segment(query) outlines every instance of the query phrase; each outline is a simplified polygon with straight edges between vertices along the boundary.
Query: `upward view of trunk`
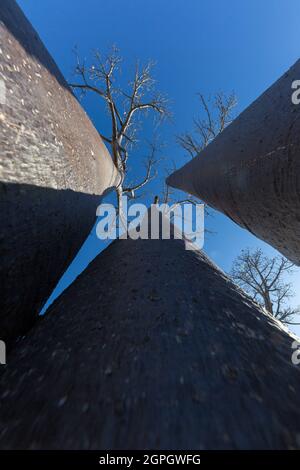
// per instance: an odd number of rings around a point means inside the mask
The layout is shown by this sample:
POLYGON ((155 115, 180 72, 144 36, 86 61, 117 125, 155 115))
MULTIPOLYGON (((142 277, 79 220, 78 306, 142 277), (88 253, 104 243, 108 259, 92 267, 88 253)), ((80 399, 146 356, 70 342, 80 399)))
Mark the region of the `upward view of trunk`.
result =
POLYGON ((222 212, 236 222, 273 246, 293 262, 300 265, 300 106, 298 99, 300 92, 295 89, 300 83, 300 59, 284 75, 252 104, 211 143, 199 155, 168 177, 167 184, 188 192, 199 197, 209 205, 222 212))
POLYGON ((1 148, 0 169, 1 222, 0 237, 1 262, 0 271, 1 296, 0 301, 0 340, 11 341, 28 329, 57 282, 85 239, 93 225, 100 195, 117 182, 117 173, 110 156, 96 130, 72 93, 62 75, 36 33, 14 0, 1 0, 0 5, 0 144, 1 148))
POLYGON ((18 345, 8 358, 1 380, 0 443, 2 449, 21 448, 111 449, 142 448, 201 449, 300 448, 300 414, 299 405, 300 368, 291 362, 294 338, 231 283, 227 277, 200 251, 187 251, 183 240, 116 240, 91 263, 89 267, 55 302, 46 315, 18 345))

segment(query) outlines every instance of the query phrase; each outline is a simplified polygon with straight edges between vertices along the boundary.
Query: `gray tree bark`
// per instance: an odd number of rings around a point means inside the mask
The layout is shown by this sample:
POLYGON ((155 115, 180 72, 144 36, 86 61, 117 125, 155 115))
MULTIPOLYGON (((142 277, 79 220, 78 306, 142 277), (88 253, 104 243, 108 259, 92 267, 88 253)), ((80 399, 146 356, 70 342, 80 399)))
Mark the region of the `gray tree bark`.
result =
POLYGON ((2 0, 0 7, 0 140, 1 149, 0 172, 1 214, 0 245, 1 255, 0 278, 1 291, 0 310, 0 339, 10 342, 29 328, 58 280, 80 247, 95 222, 95 212, 101 194, 117 182, 117 173, 110 156, 98 133, 72 93, 59 70, 31 25, 13 0, 2 0))
POLYGON ((55 302, 48 312, 11 353, 0 381, 0 448, 5 449, 27 448, 32 449, 165 449, 284 449, 300 447, 300 417, 299 402, 300 368, 291 362, 293 336, 283 330, 279 323, 250 300, 200 251, 186 251, 183 240, 129 240, 116 240, 91 263, 89 267, 55 302))
POLYGON ((300 60, 298 60, 286 73, 243 112, 195 158, 168 177, 167 184, 199 197, 209 205, 222 212, 236 222, 273 246, 293 262, 300 266, 300 103, 296 104, 300 94, 292 85, 300 84, 300 60))

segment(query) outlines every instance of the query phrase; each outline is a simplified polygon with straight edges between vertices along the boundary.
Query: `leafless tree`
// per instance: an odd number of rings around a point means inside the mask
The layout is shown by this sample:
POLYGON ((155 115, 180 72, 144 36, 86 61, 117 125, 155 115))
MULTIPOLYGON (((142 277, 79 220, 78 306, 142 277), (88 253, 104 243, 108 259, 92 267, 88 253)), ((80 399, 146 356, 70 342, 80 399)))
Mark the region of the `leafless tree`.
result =
POLYGON ((233 116, 233 110, 237 103, 236 97, 234 93, 227 95, 222 92, 217 92, 213 98, 205 98, 203 94, 198 94, 200 101, 200 111, 202 116, 194 119, 194 132, 187 132, 177 137, 178 143, 187 151, 191 158, 193 158, 201 152, 217 135, 221 133, 232 120, 233 116))
POLYGON ((153 62, 149 62, 145 65, 136 64, 132 79, 121 87, 120 65, 122 60, 117 48, 113 47, 111 53, 103 57, 98 50, 94 52, 92 63, 88 66, 80 60, 77 52, 77 64, 74 72, 80 81, 69 85, 74 89, 79 90, 84 94, 88 92, 94 93, 106 106, 110 121, 110 134, 107 136, 100 134, 103 140, 110 145, 113 160, 120 174, 120 181, 116 189, 118 204, 119 214, 122 218, 122 196, 125 194, 134 199, 136 192, 147 184, 155 175, 154 171, 156 147, 152 143, 149 155, 146 160, 146 170, 144 178, 140 181, 129 185, 126 184, 128 173, 128 162, 133 147, 137 144, 139 135, 142 129, 143 120, 150 111, 155 116, 162 118, 169 115, 166 98, 156 91, 155 81, 152 75, 153 62))
POLYGON ((285 274, 291 274, 294 266, 290 261, 283 257, 274 257, 270 258, 264 255, 262 250, 258 249, 251 251, 245 248, 233 263, 231 274, 232 279, 249 294, 252 298, 263 306, 270 313, 276 318, 286 324, 300 324, 293 321, 293 317, 300 313, 300 309, 291 307, 286 304, 294 295, 291 284, 285 281, 285 274))
MULTIPOLYGON (((194 132, 187 132, 176 137, 177 141, 182 148, 187 151, 190 157, 193 158, 199 154, 217 135, 221 133, 232 120, 233 116, 233 109, 237 104, 237 100, 234 93, 227 95, 222 92, 217 92, 211 100, 211 97, 205 98, 204 95, 199 93, 201 117, 194 118, 194 132)), ((194 204, 199 204, 200 200, 189 194, 181 200, 176 192, 174 196, 174 190, 169 187, 165 187, 163 191, 162 198, 164 202, 171 202, 178 205, 186 203, 194 204)), ((205 204, 205 211, 206 215, 211 215, 211 213, 205 204)), ((175 165, 172 171, 176 170, 175 165)))

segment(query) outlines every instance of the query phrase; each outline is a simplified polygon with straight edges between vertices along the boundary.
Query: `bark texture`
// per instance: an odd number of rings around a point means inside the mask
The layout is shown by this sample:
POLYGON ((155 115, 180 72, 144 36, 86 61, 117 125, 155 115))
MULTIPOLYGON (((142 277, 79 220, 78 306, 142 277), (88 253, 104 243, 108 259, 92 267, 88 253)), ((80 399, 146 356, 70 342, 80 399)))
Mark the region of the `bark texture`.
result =
POLYGON ((0 308, 0 338, 9 341, 21 334, 29 327, 61 275, 82 244, 93 224, 99 195, 116 183, 117 173, 110 156, 98 133, 68 87, 62 75, 31 25, 13 0, 1 0, 0 11, 0 142, 1 148, 0 171, 1 215, 0 244, 1 254, 0 283, 2 288, 0 308))
POLYGON ((201 251, 186 251, 182 240, 119 240, 112 243, 62 295, 39 322, 8 356, 8 365, 3 368, 0 383, 0 448, 5 449, 165 449, 283 449, 300 447, 300 417, 299 402, 300 368, 291 363, 293 337, 234 286, 229 280, 201 251))
POLYGON ((168 177, 167 183, 172 186, 181 189, 199 197, 209 205, 224 213, 237 223, 272 245, 293 262, 300 265, 300 105, 292 103, 292 83, 300 78, 300 59, 279 80, 264 93, 231 124, 205 149, 195 158, 168 177))

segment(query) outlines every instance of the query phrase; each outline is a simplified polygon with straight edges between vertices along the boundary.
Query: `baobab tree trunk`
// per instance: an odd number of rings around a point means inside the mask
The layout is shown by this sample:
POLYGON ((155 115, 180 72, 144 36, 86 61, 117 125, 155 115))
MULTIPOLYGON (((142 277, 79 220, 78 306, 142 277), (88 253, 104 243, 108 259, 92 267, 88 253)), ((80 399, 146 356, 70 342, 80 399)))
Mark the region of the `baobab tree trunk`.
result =
POLYGON ((205 449, 300 448, 300 417, 299 402, 300 368, 291 362, 293 337, 281 328, 280 324, 250 300, 200 251, 187 251, 183 240, 128 240, 116 240, 91 263, 87 270, 66 290, 34 328, 11 354, 1 378, 0 445, 2 449, 22 448, 37 449, 112 449, 141 448, 205 449))
POLYGON ((59 70, 31 25, 13 0, 1 0, 0 11, 0 103, 1 150, 0 169, 1 213, 0 245, 1 253, 0 280, 1 287, 0 316, 0 340, 12 341, 27 330, 37 317, 39 311, 64 271, 81 246, 93 225, 100 195, 117 182, 117 172, 110 156, 98 133, 72 93, 59 70))
POLYGON ((287 72, 244 111, 195 158, 168 177, 167 184, 199 197, 209 205, 222 212, 236 222, 273 246, 293 262, 300 265, 300 108, 299 98, 300 74, 300 59, 287 72))

